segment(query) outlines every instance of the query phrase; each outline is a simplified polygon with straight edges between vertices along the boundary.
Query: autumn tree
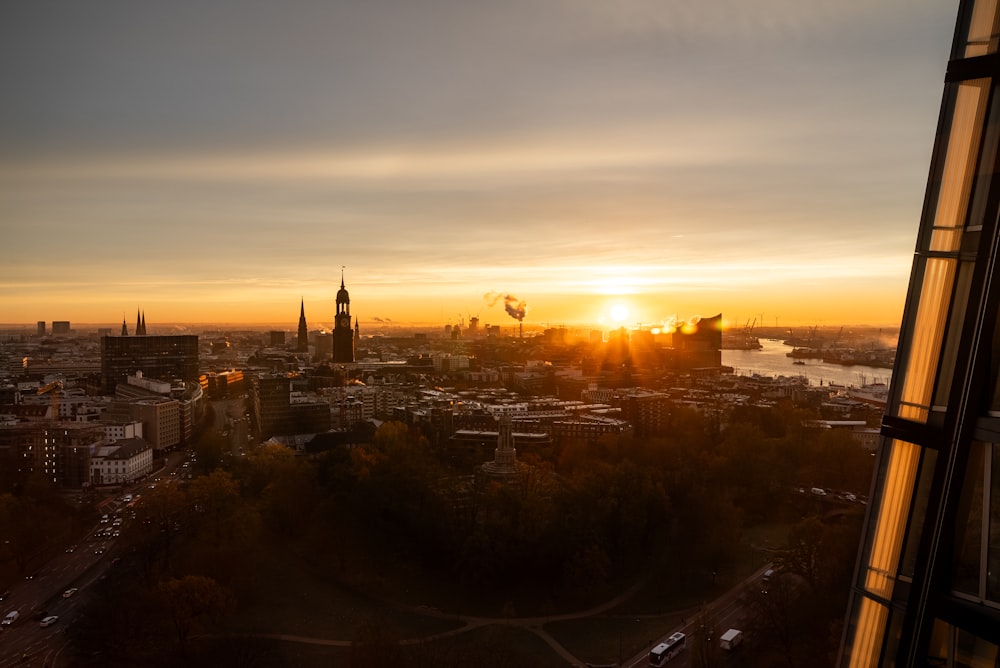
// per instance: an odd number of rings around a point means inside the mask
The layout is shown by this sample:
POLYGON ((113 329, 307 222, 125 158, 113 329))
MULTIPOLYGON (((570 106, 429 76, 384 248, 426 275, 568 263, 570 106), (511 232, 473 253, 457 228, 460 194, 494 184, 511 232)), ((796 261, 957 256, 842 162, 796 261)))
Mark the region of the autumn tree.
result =
POLYGON ((231 608, 233 603, 230 593, 211 578, 200 576, 188 575, 181 578, 164 580, 157 586, 157 592, 176 633, 178 644, 183 654, 186 650, 186 643, 192 631, 200 625, 218 617, 231 608))
POLYGON ((218 548, 223 541, 231 542, 241 525, 237 518, 243 506, 237 483, 227 471, 216 470, 209 474, 198 477, 191 481, 187 492, 194 511, 192 518, 213 547, 218 548))
POLYGON ((151 584, 159 572, 169 572, 171 567, 174 543, 183 523, 188 516, 190 508, 187 495, 174 483, 161 484, 142 495, 135 507, 136 518, 126 526, 125 540, 133 545, 140 560, 147 582, 151 584))

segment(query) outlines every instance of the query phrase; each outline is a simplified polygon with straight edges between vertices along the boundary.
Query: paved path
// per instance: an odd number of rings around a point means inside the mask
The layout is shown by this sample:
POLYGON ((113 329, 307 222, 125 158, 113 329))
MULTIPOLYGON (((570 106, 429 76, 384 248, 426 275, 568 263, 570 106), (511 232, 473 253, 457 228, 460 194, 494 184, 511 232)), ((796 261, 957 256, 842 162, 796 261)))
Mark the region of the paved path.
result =
MULTIPOLYGON (((543 616, 512 618, 480 617, 446 613, 423 606, 406 606, 397 604, 393 607, 410 612, 463 623, 460 627, 439 633, 400 641, 400 645, 410 645, 452 637, 487 626, 500 625, 519 627, 535 634, 545 642, 572 667, 586 665, 543 628, 547 623, 593 617, 604 613, 616 607, 634 595, 645 584, 645 580, 640 580, 613 598, 587 609, 574 612, 543 616)), ((202 634, 192 638, 252 637, 315 645, 347 647, 352 646, 352 641, 311 637, 285 634, 251 633, 230 633, 228 634, 202 634)))

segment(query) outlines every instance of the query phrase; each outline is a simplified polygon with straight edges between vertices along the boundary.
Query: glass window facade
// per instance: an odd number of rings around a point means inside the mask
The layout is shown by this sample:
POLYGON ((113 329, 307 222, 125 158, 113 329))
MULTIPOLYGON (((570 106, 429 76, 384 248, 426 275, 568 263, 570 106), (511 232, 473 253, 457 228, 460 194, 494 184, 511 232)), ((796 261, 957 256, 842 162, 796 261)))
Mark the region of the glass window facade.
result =
POLYGON ((1000 437, 1000 281, 994 279, 1000 236, 1000 172, 997 165, 1000 110, 996 84, 1000 69, 1000 0, 961 0, 955 41, 946 84, 889 401, 883 426, 878 468, 847 619, 839 664, 843 666, 1000 666, 1000 437))

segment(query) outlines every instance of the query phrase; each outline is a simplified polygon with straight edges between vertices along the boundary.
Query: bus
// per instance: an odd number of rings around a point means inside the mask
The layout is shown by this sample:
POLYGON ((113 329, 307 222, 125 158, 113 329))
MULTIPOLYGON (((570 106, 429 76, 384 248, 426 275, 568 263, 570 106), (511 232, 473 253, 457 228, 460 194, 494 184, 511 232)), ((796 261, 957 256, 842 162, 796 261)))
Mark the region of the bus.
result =
POLYGON ((667 640, 657 645, 650 651, 649 658, 649 666, 662 666, 676 656, 686 648, 686 637, 684 633, 676 632, 670 636, 667 640))

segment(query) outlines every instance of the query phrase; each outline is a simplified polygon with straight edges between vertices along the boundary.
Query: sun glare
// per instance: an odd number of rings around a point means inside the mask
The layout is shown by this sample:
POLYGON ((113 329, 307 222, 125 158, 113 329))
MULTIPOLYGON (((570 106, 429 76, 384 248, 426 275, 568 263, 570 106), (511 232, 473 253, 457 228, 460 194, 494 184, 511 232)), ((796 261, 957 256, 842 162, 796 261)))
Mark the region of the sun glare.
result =
POLYGON ((624 304, 616 303, 610 308, 610 316, 615 322, 621 324, 629 317, 629 310, 624 304))

